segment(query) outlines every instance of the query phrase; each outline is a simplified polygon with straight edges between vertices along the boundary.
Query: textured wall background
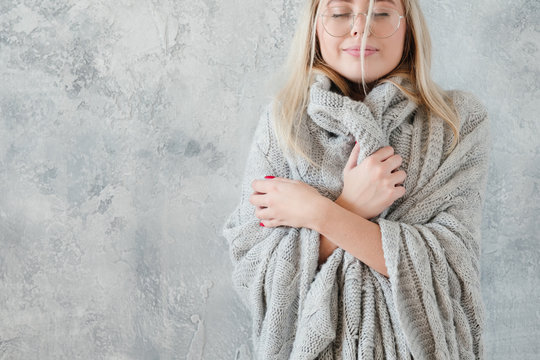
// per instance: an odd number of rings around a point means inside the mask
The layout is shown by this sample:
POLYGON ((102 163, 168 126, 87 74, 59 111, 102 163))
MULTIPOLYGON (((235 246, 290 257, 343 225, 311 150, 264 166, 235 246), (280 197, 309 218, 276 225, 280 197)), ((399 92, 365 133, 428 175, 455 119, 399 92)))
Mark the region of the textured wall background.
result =
MULTIPOLYGON (((239 199, 239 184, 255 124, 273 89, 268 81, 285 59, 300 0, 253 1, 81 0, 0 0, 0 359, 250 359, 250 318, 231 288, 228 248, 220 233, 223 222, 239 199)), ((485 213, 482 276, 487 313, 486 353, 488 359, 533 359, 540 351, 539 181, 540 9, 539 1, 467 0, 422 1, 434 42, 434 76, 444 88, 462 88, 476 93, 490 109, 494 145, 485 213)))

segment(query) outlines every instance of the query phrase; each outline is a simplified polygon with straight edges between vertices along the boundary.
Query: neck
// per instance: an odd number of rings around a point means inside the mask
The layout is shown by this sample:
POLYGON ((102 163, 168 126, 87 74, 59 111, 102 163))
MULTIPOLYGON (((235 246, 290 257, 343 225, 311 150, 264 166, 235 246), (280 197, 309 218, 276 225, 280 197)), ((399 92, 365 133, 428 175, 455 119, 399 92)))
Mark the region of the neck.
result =
MULTIPOLYGON (((356 101, 363 101, 368 93, 371 91, 376 84, 376 81, 366 84, 366 92, 365 94, 361 83, 353 82, 345 79, 348 89, 351 93, 347 96, 356 101)), ((344 95, 341 91, 339 87, 332 81, 330 90, 337 93, 344 95)))
POLYGON ((351 90, 351 98, 356 101, 363 101, 368 93, 372 90, 375 84, 375 82, 370 83, 366 84, 366 91, 364 94, 364 90, 362 84, 360 83, 353 82, 347 81, 349 86, 351 90))

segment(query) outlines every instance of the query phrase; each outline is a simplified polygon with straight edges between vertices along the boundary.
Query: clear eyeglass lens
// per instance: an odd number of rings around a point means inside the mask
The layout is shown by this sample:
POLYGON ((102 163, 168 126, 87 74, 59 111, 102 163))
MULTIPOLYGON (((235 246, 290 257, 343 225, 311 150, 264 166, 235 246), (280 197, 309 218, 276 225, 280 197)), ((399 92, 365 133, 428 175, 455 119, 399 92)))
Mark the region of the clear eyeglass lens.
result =
MULTIPOLYGON (((323 25, 326 31, 331 35, 337 37, 344 36, 351 31, 355 19, 355 15, 351 8, 345 7, 335 7, 327 9, 323 15, 323 25)), ((374 8, 371 16, 370 29, 371 34, 376 37, 381 38, 389 37, 398 29, 400 21, 400 17, 396 10, 392 9, 376 7, 378 8, 374 8)), ((365 22, 365 14, 358 14, 358 16, 364 17, 365 22)))

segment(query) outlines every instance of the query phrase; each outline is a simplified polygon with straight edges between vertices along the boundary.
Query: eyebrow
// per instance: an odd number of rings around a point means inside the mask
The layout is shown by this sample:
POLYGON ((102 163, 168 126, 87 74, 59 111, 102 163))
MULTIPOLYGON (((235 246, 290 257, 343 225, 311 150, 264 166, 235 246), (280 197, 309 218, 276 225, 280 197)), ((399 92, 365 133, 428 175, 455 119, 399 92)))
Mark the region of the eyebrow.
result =
MULTIPOLYGON (((354 1, 350 0, 330 0, 327 2, 327 6, 331 4, 333 2, 344 2, 351 3, 354 1)), ((387 2, 393 4, 395 6, 397 6, 394 0, 377 0, 374 2, 387 2)))

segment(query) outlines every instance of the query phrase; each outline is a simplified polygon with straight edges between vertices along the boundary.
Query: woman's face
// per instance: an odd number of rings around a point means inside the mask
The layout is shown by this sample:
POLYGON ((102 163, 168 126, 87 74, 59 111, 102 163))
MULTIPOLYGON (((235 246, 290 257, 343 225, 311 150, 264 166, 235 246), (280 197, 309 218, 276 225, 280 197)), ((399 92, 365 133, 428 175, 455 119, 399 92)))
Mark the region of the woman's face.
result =
MULTIPOLYGON (((324 28, 322 15, 317 20, 316 30, 322 57, 327 64, 344 77, 353 82, 362 82, 361 70, 360 47, 366 18, 362 15, 358 15, 351 30, 341 37, 331 36, 324 28)), ((382 77, 392 71, 399 63, 403 52, 406 29, 405 18, 401 18, 401 22, 397 31, 387 38, 377 38, 371 34, 367 36, 365 57, 364 64, 366 73, 365 80, 368 84, 382 77), (367 51, 371 48, 375 51, 367 51)), ((367 13, 369 5, 369 0, 351 0, 347 1, 337 0, 321 0, 321 15, 328 9, 338 7, 349 10, 353 13, 367 13)), ((380 1, 376 0, 373 6, 394 9, 401 15, 405 14, 400 0, 380 1)))

